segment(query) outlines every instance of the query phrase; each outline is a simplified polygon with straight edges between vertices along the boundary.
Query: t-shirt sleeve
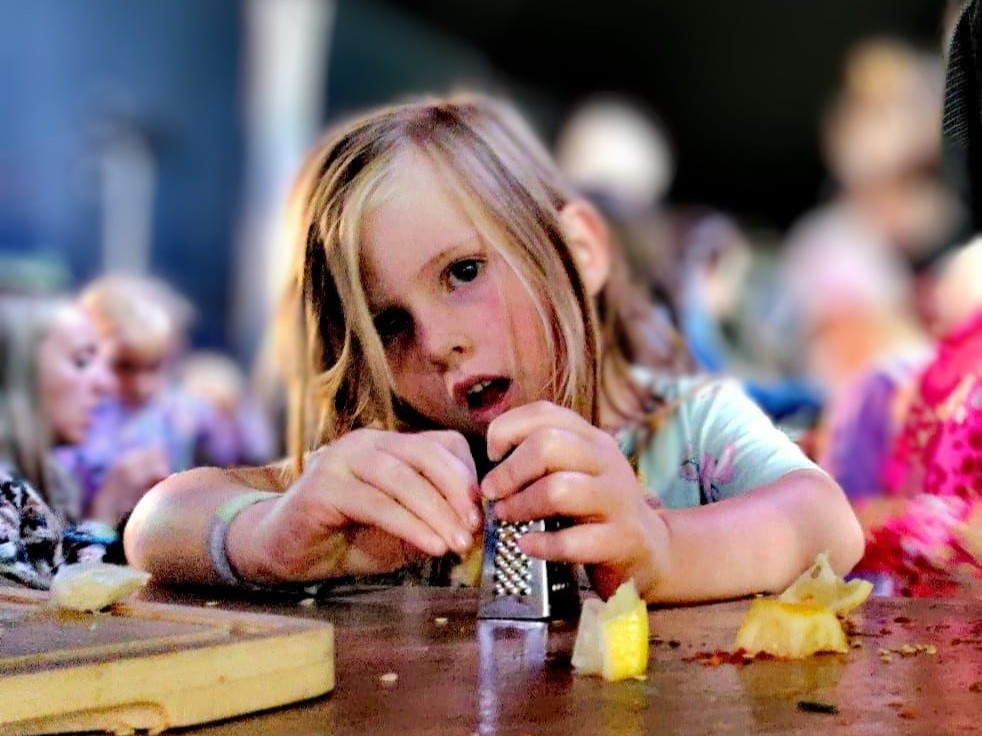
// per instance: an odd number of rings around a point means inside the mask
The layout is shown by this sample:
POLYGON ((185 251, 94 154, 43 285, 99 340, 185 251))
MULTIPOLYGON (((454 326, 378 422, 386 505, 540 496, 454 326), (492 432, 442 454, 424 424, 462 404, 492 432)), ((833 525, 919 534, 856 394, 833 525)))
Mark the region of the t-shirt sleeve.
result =
POLYGON ((741 494, 756 487, 768 484, 795 470, 818 468, 788 436, 784 434, 746 394, 736 380, 704 380, 701 384, 694 378, 692 387, 681 387, 681 401, 678 412, 686 441, 680 475, 682 479, 698 484, 702 503, 712 502, 741 494))

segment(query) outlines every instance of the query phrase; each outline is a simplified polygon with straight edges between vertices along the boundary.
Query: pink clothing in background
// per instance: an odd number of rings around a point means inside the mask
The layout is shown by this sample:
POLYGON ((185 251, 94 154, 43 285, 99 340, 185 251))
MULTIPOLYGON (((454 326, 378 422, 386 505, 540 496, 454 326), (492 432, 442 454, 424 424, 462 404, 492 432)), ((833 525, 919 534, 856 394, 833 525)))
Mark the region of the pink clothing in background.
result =
POLYGON ((942 339, 933 359, 922 372, 904 424, 887 465, 885 477, 888 493, 910 498, 903 513, 873 530, 862 568, 894 575, 900 592, 912 595, 956 594, 969 586, 977 592, 982 581, 982 563, 964 545, 957 531, 978 508, 982 495, 982 311, 942 339))

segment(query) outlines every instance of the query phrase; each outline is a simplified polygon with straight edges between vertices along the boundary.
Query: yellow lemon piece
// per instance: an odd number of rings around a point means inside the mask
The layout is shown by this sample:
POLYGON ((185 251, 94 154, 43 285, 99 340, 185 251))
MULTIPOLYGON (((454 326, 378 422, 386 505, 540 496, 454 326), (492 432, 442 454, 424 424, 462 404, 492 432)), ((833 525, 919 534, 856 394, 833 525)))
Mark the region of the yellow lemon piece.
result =
POLYGON ((828 560, 828 553, 824 552, 818 554, 813 565, 779 596, 779 600, 786 603, 806 603, 826 607, 832 610, 836 615, 843 616, 864 602, 870 595, 873 585, 868 581, 858 579, 846 582, 833 571, 828 560))
POLYGON ((81 611, 97 611, 126 597, 143 587, 150 580, 150 574, 125 566, 106 563, 99 561, 88 561, 62 566, 53 578, 50 587, 50 600, 56 607, 81 611))
POLYGON ((825 606, 802 603, 789 603, 773 599, 756 599, 752 604, 737 634, 734 647, 743 650, 752 655, 762 652, 793 659, 800 659, 819 652, 849 652, 849 646, 841 624, 831 609, 825 606))
POLYGON ((581 674, 599 675, 602 671, 602 659, 598 615, 604 604, 601 600, 594 598, 589 598, 582 605, 571 661, 574 668, 581 674))
POLYGON ((572 659, 573 665, 580 674, 600 674, 605 680, 616 681, 643 675, 647 668, 649 654, 648 633, 648 612, 645 604, 638 595, 632 579, 620 586, 612 597, 605 604, 596 598, 585 601, 581 614, 572 659))
POLYGON ((450 585, 457 587, 475 587, 479 585, 481 576, 484 546, 481 540, 478 540, 456 565, 450 570, 450 585))

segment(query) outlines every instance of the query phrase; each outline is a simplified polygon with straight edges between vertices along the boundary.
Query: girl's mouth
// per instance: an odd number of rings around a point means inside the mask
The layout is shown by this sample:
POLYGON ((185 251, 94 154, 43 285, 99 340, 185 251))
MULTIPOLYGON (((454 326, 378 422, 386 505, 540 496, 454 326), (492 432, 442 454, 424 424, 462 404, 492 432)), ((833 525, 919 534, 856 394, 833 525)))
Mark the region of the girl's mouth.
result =
POLYGON ((512 382, 506 378, 495 378, 477 382, 465 393, 465 399, 468 408, 474 417, 493 414, 507 394, 512 382))

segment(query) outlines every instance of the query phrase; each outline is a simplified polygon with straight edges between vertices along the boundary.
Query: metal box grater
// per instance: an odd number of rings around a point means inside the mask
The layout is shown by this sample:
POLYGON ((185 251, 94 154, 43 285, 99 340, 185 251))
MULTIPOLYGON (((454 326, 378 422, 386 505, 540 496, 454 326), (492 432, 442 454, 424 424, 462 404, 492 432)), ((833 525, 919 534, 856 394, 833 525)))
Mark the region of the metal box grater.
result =
POLYGON ((530 558, 519 550, 517 543, 521 536, 530 531, 552 531, 563 527, 569 523, 558 519, 541 520, 519 523, 500 522, 495 518, 492 505, 485 513, 485 529, 478 617, 484 619, 514 619, 537 620, 571 618, 579 613, 579 596, 577 578, 573 565, 530 558))

